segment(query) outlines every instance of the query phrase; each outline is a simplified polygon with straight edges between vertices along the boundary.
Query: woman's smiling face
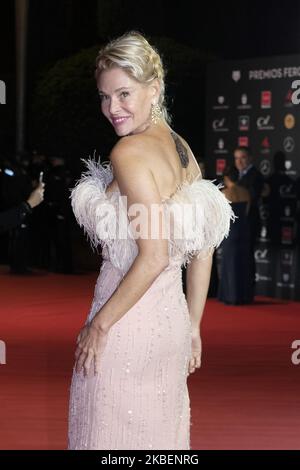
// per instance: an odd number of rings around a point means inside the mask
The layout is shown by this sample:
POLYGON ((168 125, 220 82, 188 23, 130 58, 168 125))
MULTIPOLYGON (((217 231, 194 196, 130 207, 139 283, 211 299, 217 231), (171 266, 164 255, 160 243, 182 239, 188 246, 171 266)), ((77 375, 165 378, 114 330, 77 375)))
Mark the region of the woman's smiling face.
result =
POLYGON ((122 136, 139 133, 146 129, 150 125, 151 105, 155 100, 157 92, 157 86, 144 85, 135 80, 120 67, 113 67, 113 68, 102 70, 97 79, 97 85, 101 101, 101 109, 105 117, 110 121, 114 128, 117 135, 122 136))

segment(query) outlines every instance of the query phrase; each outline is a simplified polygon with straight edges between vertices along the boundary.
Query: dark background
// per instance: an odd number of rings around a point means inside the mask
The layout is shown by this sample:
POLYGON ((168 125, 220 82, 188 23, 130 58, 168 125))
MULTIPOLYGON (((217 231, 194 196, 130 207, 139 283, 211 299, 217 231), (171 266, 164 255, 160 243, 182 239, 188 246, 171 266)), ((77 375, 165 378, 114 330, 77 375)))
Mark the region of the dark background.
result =
MULTIPOLYGON (((182 44, 202 53, 201 65, 205 68, 206 63, 219 59, 241 59, 276 55, 295 54, 300 52, 300 2, 296 1, 261 2, 245 0, 241 2, 170 2, 155 0, 149 2, 130 0, 123 2, 119 0, 29 0, 27 83, 28 93, 30 101, 40 74, 58 60, 76 53, 82 49, 100 44, 130 29, 137 29, 151 39, 152 36, 171 38, 182 44)), ((0 78, 8 82, 6 115, 1 114, 1 149, 11 153, 14 149, 14 127, 15 123, 14 94, 15 59, 14 0, 1 0, 0 56, 0 78)), ((176 89, 174 116, 174 127, 190 140, 196 154, 205 158, 204 152, 205 146, 204 123, 205 81, 200 77, 191 92, 188 81, 176 89), (176 123, 176 115, 180 114, 181 118, 176 123)), ((28 128, 27 146, 29 150, 34 146, 34 139, 28 128)), ((31 104, 27 103, 27 113, 31 104)))

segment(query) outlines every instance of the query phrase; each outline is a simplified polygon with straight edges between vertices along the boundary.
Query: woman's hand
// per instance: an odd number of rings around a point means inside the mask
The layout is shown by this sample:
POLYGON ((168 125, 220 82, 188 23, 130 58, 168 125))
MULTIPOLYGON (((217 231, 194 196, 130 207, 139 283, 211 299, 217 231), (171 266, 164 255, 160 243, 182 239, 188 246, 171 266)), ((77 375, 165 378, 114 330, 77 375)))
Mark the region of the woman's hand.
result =
POLYGON ((99 367, 101 358, 101 354, 105 347, 107 340, 107 333, 105 333, 95 327, 92 322, 87 325, 81 330, 77 339, 77 348, 75 353, 76 363, 76 372, 79 373, 83 368, 84 375, 87 376, 90 372, 93 366, 95 376, 99 371, 99 367))
POLYGON ((192 332, 192 348, 191 357, 189 363, 189 368, 188 372, 189 374, 194 372, 196 368, 200 368, 201 364, 202 343, 199 330, 197 330, 192 332))

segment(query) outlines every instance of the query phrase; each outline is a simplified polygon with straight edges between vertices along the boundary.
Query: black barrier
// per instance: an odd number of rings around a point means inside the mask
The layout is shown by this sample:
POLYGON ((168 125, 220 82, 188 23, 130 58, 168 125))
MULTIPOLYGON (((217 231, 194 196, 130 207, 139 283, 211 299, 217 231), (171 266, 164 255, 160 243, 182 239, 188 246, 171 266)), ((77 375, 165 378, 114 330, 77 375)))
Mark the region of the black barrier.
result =
MULTIPOLYGON (((233 150, 240 145, 250 147, 254 158, 254 165, 259 169, 265 180, 265 190, 259 202, 259 221, 255 249, 256 279, 256 294, 287 299, 300 300, 299 216, 300 136, 300 81, 300 55, 295 56, 274 57, 237 61, 214 62, 208 66, 207 75, 206 132, 206 150, 205 161, 207 178, 221 180, 225 166, 233 162, 233 150)), ((221 253, 217 257, 220 263, 221 253)))

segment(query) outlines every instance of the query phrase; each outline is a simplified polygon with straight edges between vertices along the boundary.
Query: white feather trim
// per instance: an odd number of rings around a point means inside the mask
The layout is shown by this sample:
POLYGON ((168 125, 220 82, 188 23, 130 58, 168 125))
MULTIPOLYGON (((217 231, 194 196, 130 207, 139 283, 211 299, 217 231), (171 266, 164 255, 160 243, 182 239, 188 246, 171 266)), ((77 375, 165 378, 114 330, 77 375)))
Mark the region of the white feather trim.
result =
POLYGON ((107 162, 102 163, 90 159, 88 160, 83 160, 88 169, 77 182, 71 193, 71 202, 74 214, 79 225, 84 228, 86 234, 90 240, 91 244, 94 249, 99 245, 108 250, 108 256, 113 265, 124 273, 128 270, 138 252, 136 243, 132 236, 130 229, 126 211, 123 206, 119 191, 106 193, 107 187, 113 178, 113 173, 111 163, 107 162))
MULTIPOLYGON (((174 194, 163 201, 165 210, 166 221, 172 221, 170 233, 166 232, 169 240, 169 253, 170 259, 178 257, 185 266, 195 256, 199 258, 205 256, 215 248, 219 246, 223 239, 228 236, 231 220, 234 221, 235 217, 229 201, 220 190, 220 183, 217 187, 213 182, 199 177, 193 183, 185 182, 179 186, 174 194)), ((127 272, 138 253, 138 247, 132 234, 126 208, 123 204, 119 191, 105 193, 106 189, 113 178, 113 170, 110 162, 101 163, 90 159, 84 161, 88 169, 76 184, 71 193, 72 206, 76 219, 90 239, 92 247, 96 248, 99 244, 108 250, 108 256, 112 264, 122 271, 123 275, 127 272)))
POLYGON ((180 252, 184 258, 183 264, 186 265, 194 256, 201 258, 206 256, 219 246, 222 241, 229 233, 231 220, 234 221, 236 217, 232 209, 230 202, 220 190, 222 184, 215 185, 213 181, 201 178, 199 178, 191 183, 185 182, 180 186, 173 196, 165 200, 165 205, 167 213, 174 214, 174 227, 176 230, 174 234, 170 239, 171 249, 172 256, 180 252))

